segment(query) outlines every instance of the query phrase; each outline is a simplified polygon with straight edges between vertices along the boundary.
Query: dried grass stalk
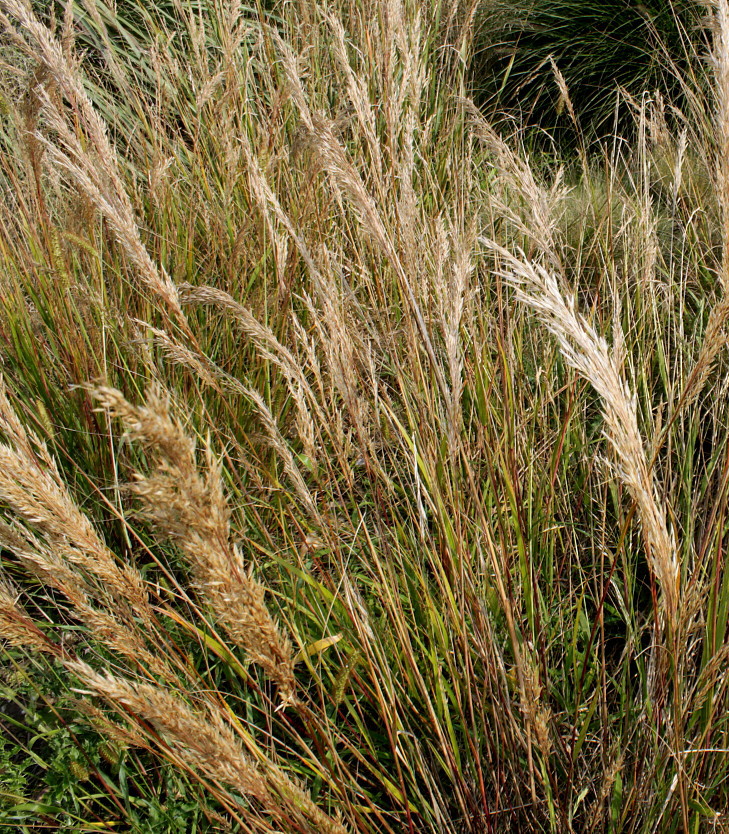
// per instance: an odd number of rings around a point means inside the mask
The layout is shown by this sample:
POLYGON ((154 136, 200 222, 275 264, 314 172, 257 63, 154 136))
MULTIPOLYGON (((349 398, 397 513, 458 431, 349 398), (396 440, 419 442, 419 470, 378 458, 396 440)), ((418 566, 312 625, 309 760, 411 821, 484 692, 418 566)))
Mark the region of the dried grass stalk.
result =
POLYGON ((102 697, 121 712, 151 724, 160 736, 187 765, 216 783, 226 784, 257 801, 265 812, 279 819, 285 819, 292 814, 301 815, 308 821, 310 830, 340 834, 345 834, 344 827, 320 810, 305 791, 296 784, 276 765, 260 756, 261 761, 257 762, 246 752, 229 723, 217 709, 195 710, 180 698, 157 686, 127 680, 108 673, 102 675, 83 662, 70 662, 66 665, 89 687, 89 693, 102 697))
POLYGON ((726 326, 729 321, 729 0, 715 0, 714 48, 713 53, 716 104, 715 131, 717 140, 716 185, 722 220, 722 255, 719 276, 721 299, 711 311, 699 356, 686 384, 681 403, 683 409, 687 409, 703 389, 717 356, 726 343, 726 326))
POLYGON ((15 41, 31 58, 41 63, 61 96, 49 94, 48 90, 38 90, 37 94, 49 125, 55 133, 57 144, 42 136, 38 136, 57 168, 67 171, 104 216, 144 284, 158 296, 181 325, 189 332, 174 284, 164 270, 154 263, 142 241, 132 205, 123 182, 115 152, 108 137, 106 127, 83 87, 79 72, 53 34, 35 15, 30 4, 21 0, 2 0, 0 20, 9 32, 13 33, 15 41), (64 108, 63 99, 71 106, 68 111, 64 108), (12 21, 20 25, 20 34, 12 21))
POLYGON ((0 579, 0 638, 24 650, 30 650, 55 656, 60 656, 61 648, 50 640, 46 636, 21 607, 18 602, 18 594, 15 590, 7 581, 0 579))
MULTIPOLYGON (((40 579, 61 591, 77 609, 77 613, 94 629, 100 622, 85 619, 94 609, 90 601, 91 597, 112 611, 112 615, 97 611, 93 618, 111 618, 105 628, 110 634, 135 633, 134 616, 139 617, 149 629, 154 630, 156 620, 148 599, 144 581, 138 571, 129 565, 121 564, 100 537, 90 520, 79 509, 64 483, 54 460, 41 440, 23 426, 8 399, 3 382, 0 378, 0 429, 8 442, 0 444, 0 498, 16 523, 0 522, 0 544, 15 553, 40 579)), ((141 637, 134 637, 135 651, 141 651, 144 643, 141 637)))

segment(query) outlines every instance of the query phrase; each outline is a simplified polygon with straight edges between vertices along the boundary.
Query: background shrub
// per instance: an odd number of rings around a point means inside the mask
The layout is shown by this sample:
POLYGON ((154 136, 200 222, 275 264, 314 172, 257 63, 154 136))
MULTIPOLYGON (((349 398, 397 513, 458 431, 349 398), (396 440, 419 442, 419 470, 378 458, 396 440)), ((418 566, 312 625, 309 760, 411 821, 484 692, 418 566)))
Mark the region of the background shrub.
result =
POLYGON ((654 98, 656 90, 669 102, 682 110, 695 101, 697 88, 706 87, 700 59, 706 52, 707 6, 699 0, 648 0, 644 3, 631 0, 520 0, 515 3, 488 3, 483 10, 473 71, 477 100, 494 111, 507 111, 523 123, 543 127, 562 144, 575 144, 575 130, 555 79, 550 58, 563 74, 580 128, 589 140, 618 133, 623 136, 634 134, 635 114, 618 91, 622 90, 639 103, 644 92, 654 98))

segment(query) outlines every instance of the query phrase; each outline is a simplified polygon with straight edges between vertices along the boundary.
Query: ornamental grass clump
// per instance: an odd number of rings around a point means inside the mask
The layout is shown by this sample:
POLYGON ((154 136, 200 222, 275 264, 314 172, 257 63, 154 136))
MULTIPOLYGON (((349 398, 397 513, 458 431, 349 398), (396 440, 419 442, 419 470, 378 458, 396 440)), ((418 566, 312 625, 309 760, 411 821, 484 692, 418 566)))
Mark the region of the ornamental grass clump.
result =
MULTIPOLYGON (((681 93, 655 92, 656 73, 621 91, 586 70, 581 81, 559 54, 542 55, 568 142, 536 157, 534 134, 486 117, 472 101, 469 77, 479 10, 472 2, 355 2, 118 4, 89 0, 56 7, 0 0, 0 372, 0 722, 0 829, 308 832, 697 832, 725 828, 729 812, 727 571, 729 398, 726 355, 727 241, 727 5, 704 3, 686 53, 670 65, 681 93), (625 130, 596 142, 606 123, 593 107, 617 94, 625 130)), ((652 68, 669 61, 658 40, 642 39, 652 68)))
MULTIPOLYGON (((268 816, 288 820, 291 812, 314 830, 342 832, 346 829, 314 805, 304 790, 259 752, 257 760, 244 748, 224 709, 207 695, 196 711, 173 691, 192 691, 194 676, 184 669, 179 652, 160 641, 159 615, 174 613, 150 604, 141 575, 128 566, 119 566, 88 520, 68 496, 54 462, 39 439, 22 428, 4 392, 0 391, 1 424, 11 444, 0 447, 4 463, 0 497, 17 522, 0 526, 0 540, 46 588, 53 588, 71 604, 71 612, 98 644, 114 654, 131 678, 109 671, 102 675, 82 660, 78 648, 69 650, 43 632, 20 604, 21 595, 6 581, 0 587, 0 634, 11 645, 50 654, 84 684, 86 693, 102 697, 144 731, 148 723, 190 769, 257 801, 268 816)), ((138 475, 131 489, 142 499, 145 516, 160 534, 171 538, 188 558, 196 590, 235 646, 240 647, 275 681, 284 704, 296 699, 291 643, 281 635, 264 603, 264 588, 250 576, 237 551, 229 542, 228 509, 221 489, 219 465, 208 454, 205 478, 197 470, 194 444, 169 416, 167 406, 157 391, 150 394, 146 406, 134 408, 114 389, 98 388, 92 394, 111 414, 122 419, 130 437, 143 441, 158 463, 150 476, 138 475)))

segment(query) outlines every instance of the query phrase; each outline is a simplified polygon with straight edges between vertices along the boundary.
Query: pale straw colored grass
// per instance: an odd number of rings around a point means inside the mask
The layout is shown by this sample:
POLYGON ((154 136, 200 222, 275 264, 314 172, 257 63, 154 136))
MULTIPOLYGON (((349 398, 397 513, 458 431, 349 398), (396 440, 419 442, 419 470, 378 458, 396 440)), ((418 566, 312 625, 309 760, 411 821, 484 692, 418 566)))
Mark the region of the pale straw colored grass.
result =
POLYGON ((57 657, 62 652, 41 630, 35 621, 22 610, 18 601, 20 595, 18 591, 4 579, 0 578, 0 637, 14 645, 26 648, 42 654, 47 653, 57 657))
MULTIPOLYGON (((19 589, 0 587, 0 628, 9 641, 68 661, 69 685, 90 694, 77 712, 117 742, 197 776, 215 803, 255 831, 342 831, 384 832, 600 830, 611 824, 647 833, 703 795, 717 806, 724 801, 723 765, 685 753, 692 744, 723 744, 722 617, 697 604, 723 588, 723 491, 690 461, 691 432, 679 419, 670 426, 670 447, 647 441, 686 380, 693 349, 674 336, 697 323, 675 310, 658 230, 662 212, 645 158, 605 160, 604 207, 585 209, 564 184, 571 175, 532 164, 523 145, 497 134, 465 100, 459 62, 466 60, 473 3, 284 3, 280 22, 245 19, 235 2, 200 14, 176 7, 184 24, 170 41, 157 29, 144 62, 159 100, 135 97, 124 51, 101 33, 107 50, 118 156, 87 109, 111 106, 76 67, 69 14, 62 43, 40 28, 19 0, 4 4, 27 54, 39 62, 37 111, 27 124, 49 181, 51 232, 41 229, 27 245, 21 221, 1 217, 0 256, 15 288, 1 327, 13 393, 26 415, 35 416, 36 380, 50 368, 48 387, 107 376, 109 382, 75 390, 83 410, 90 391, 108 418, 103 436, 85 438, 103 463, 89 473, 92 497, 69 478, 8 405, 3 425, 0 538, 19 589), (75 341, 45 307, 62 297, 59 275, 91 311, 75 341), (89 240, 63 225, 76 194, 94 203, 89 240), (84 654, 64 644, 61 626, 33 618, 55 607, 82 632, 84 654), (704 561, 695 560, 689 521, 700 500, 709 508, 704 561), (568 209, 597 218, 594 239, 566 231, 568 209), (125 547, 112 546, 118 529, 98 527, 112 509, 125 547), (99 287, 81 294, 90 261, 99 287), (12 339, 26 327, 37 352, 12 339), (601 425, 613 468, 602 466, 601 425), (118 487, 124 472, 137 472, 130 489, 118 487), (530 310, 555 334, 530 324, 530 310)), ((37 419, 61 455, 77 427, 64 425, 68 410, 38 407, 37 419)), ((676 269, 676 298, 700 295, 698 245, 676 269)), ((674 209, 679 205, 685 138, 674 167, 674 209)), ((17 174, 18 205, 33 186, 17 174)), ((692 223, 675 209, 676 237, 692 223)), ((586 194, 596 173, 582 160, 586 194)), ((569 115, 569 90, 554 70, 569 115)))
POLYGON ((0 522, 0 544, 15 553, 31 572, 50 587, 57 589, 70 603, 75 614, 96 638, 135 665, 142 662, 153 673, 170 680, 174 673, 149 646, 136 621, 141 620, 150 637, 157 633, 157 618, 150 604, 142 576, 130 565, 121 563, 106 546, 89 520, 79 509, 63 482, 56 464, 41 441, 22 426, 9 402, 4 388, 0 386, 0 427, 8 442, 0 445, 0 498, 14 518, 14 523, 0 522))
POLYGON ((132 205, 126 190, 115 151, 109 139, 106 127, 81 84, 77 68, 69 63, 69 56, 47 27, 40 22, 28 2, 21 0, 4 0, 0 20, 9 32, 13 33, 15 42, 34 60, 40 60, 49 77, 48 88, 39 87, 36 92, 43 116, 56 135, 56 142, 51 142, 42 133, 35 136, 54 166, 67 172, 106 219, 141 280, 165 304, 164 308, 184 327, 185 321, 174 284, 164 270, 154 263, 142 241, 132 205), (65 97, 80 120, 80 125, 69 118, 69 112, 62 102, 65 97))
POLYGON ((250 574, 239 549, 231 541, 228 506, 222 489, 220 464, 209 447, 205 449, 205 465, 201 472, 197 464, 195 444, 169 415, 169 406, 159 392, 151 391, 144 406, 131 406, 118 391, 108 388, 95 388, 93 394, 98 403, 113 416, 121 419, 130 437, 142 442, 156 461, 156 469, 148 475, 136 474, 133 492, 142 500, 144 514, 153 524, 156 531, 172 540, 185 556, 192 571, 195 587, 212 608, 217 622, 221 624, 233 642, 242 648, 278 685, 283 703, 287 703, 295 697, 295 683, 291 645, 274 622, 264 602, 265 590, 250 574))
POLYGON ((601 398, 606 426, 605 433, 616 456, 615 470, 638 507, 649 564, 660 585, 669 622, 676 624, 681 595, 680 572, 675 540, 668 529, 666 517, 667 513, 659 494, 638 425, 636 400, 623 377, 620 364, 604 338, 598 335, 590 324, 576 312, 574 298, 565 298, 555 278, 542 266, 528 261, 486 241, 505 266, 505 276, 514 283, 518 299, 532 309, 555 337, 567 362, 589 381, 601 398))
POLYGON ((686 383, 681 402, 682 409, 688 408, 695 400, 703 389, 719 354, 726 345, 727 338, 726 327, 729 317, 729 2, 725 0, 714 0, 715 17, 712 61, 714 70, 716 107, 715 117, 716 155, 716 170, 715 175, 716 191, 721 212, 722 246, 718 278, 719 300, 711 311, 704 335, 699 355, 686 383))
POLYGON ((83 662, 75 661, 67 664, 88 689, 89 694, 101 696, 124 715, 127 710, 152 726, 165 742, 170 745, 186 764, 217 784, 227 785, 258 802, 265 812, 287 824, 290 817, 302 817, 308 830, 333 834, 345 834, 346 828, 316 806, 306 792, 278 768, 260 755, 257 761, 248 753, 234 729, 217 708, 193 709, 179 697, 166 690, 148 683, 130 681, 108 673, 102 675, 83 662))

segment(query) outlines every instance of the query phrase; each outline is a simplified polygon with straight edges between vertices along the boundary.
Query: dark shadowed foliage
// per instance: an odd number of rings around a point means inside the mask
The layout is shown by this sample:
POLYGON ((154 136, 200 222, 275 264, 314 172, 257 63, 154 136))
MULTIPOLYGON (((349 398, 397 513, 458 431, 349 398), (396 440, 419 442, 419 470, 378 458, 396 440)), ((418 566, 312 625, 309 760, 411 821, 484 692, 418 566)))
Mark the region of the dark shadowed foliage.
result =
POLYGON ((564 76, 580 127, 588 140, 614 133, 629 137, 634 131, 635 115, 629 103, 618 94, 621 89, 638 102, 645 91, 654 96, 656 89, 668 101, 684 109, 705 76, 698 65, 706 51, 706 6, 697 0, 648 0, 644 3, 627 0, 520 0, 510 3, 496 1, 484 10, 474 62, 473 81, 478 100, 484 108, 504 110, 524 123, 547 129, 562 145, 575 142, 575 130, 556 81, 552 61, 564 76))

